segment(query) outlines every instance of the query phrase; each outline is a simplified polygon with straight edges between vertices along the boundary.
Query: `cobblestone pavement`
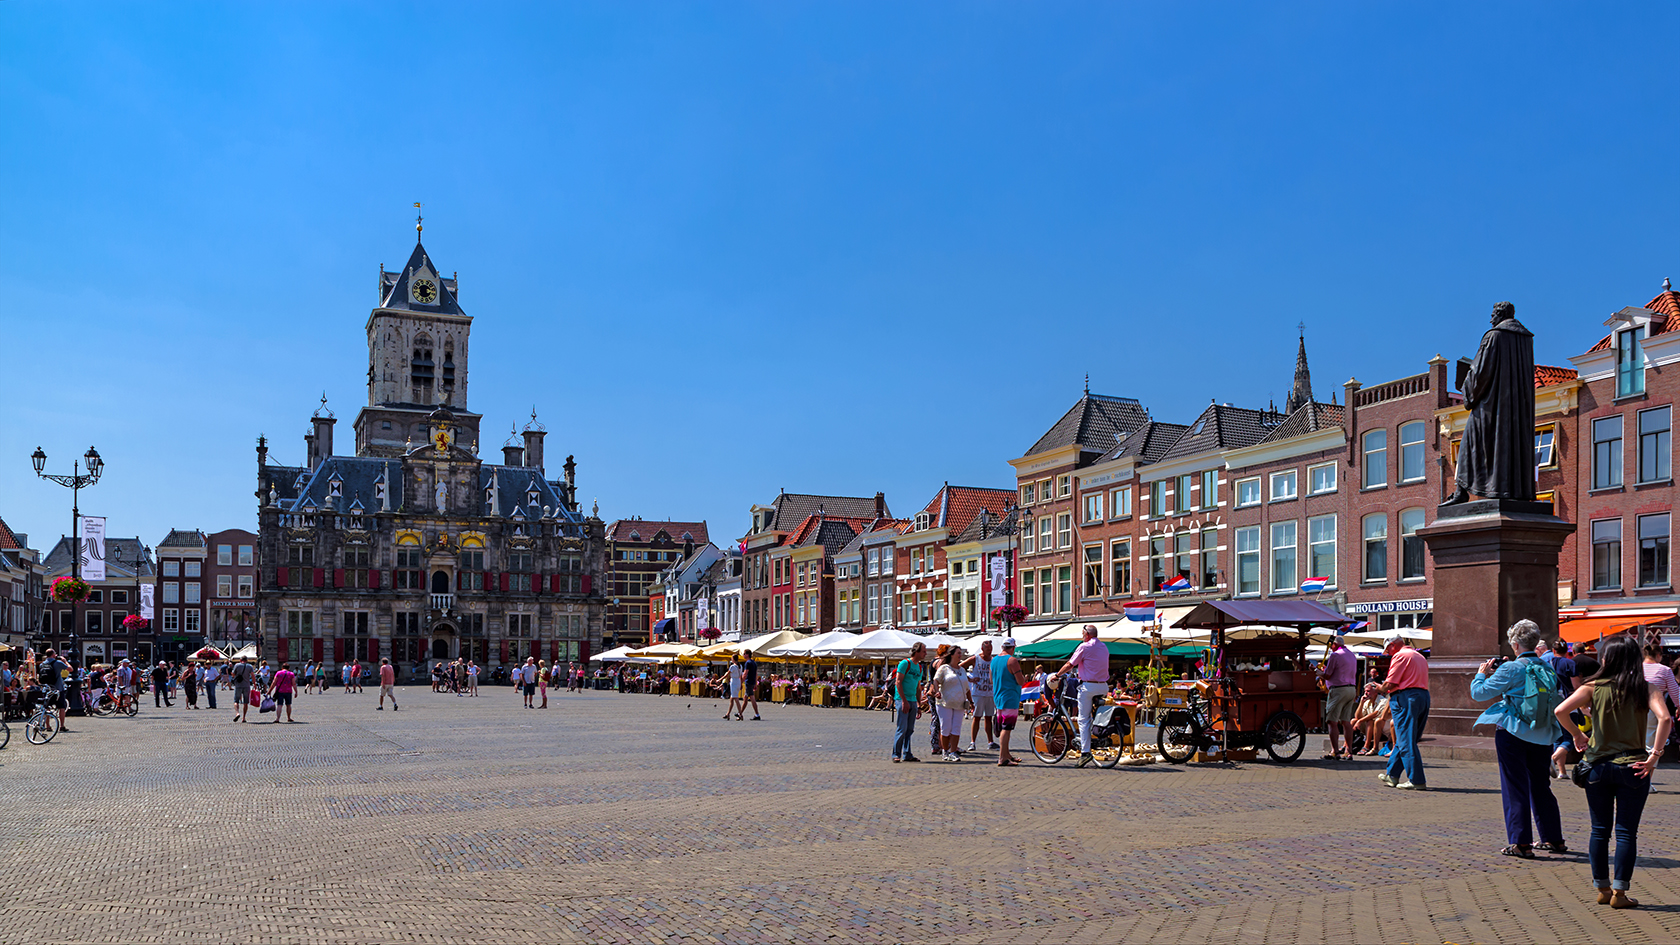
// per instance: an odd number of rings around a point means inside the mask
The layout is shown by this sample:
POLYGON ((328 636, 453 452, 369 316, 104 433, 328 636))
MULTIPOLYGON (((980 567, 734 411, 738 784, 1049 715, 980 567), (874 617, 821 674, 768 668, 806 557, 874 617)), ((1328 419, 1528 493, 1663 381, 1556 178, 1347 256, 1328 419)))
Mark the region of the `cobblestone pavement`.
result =
MULTIPOLYGON (((72 720, 72 731, 39 748, 15 736, 0 757, 4 804, 0 942, 489 942, 796 941, 1110 942, 1389 941, 1398 942, 1675 941, 1680 919, 1675 770, 1663 771, 1646 814, 1635 891, 1652 909, 1618 912, 1592 905, 1584 857, 1560 856, 1525 862, 1496 855, 1503 843, 1496 772, 1490 764, 1444 763, 1431 767, 1431 794, 1408 794, 1381 787, 1373 765, 1156 766, 1109 771, 967 763, 889 764, 890 722, 886 713, 764 705, 765 722, 723 722, 714 700, 601 693, 552 696, 548 711, 525 710, 507 688, 470 699, 404 689, 402 712, 376 711, 377 694, 300 696, 296 725, 231 724, 228 712, 142 709, 138 718, 72 720)), ((1584 849, 1587 827, 1582 792, 1561 784, 1568 842, 1584 849)))

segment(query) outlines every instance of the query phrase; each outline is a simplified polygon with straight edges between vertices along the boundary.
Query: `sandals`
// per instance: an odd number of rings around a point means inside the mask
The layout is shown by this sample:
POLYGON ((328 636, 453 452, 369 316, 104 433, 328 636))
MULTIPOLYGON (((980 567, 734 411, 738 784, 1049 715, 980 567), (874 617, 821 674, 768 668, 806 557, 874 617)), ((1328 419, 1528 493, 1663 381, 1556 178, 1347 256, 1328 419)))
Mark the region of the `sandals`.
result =
POLYGON ((1522 847, 1514 844, 1506 847, 1500 851, 1500 855, 1527 859, 1536 859, 1535 855, 1531 847, 1522 847))
POLYGON ((1566 854, 1570 852, 1565 842, 1561 841, 1555 842, 1543 842, 1537 845, 1539 848, 1550 853, 1559 854, 1566 854))

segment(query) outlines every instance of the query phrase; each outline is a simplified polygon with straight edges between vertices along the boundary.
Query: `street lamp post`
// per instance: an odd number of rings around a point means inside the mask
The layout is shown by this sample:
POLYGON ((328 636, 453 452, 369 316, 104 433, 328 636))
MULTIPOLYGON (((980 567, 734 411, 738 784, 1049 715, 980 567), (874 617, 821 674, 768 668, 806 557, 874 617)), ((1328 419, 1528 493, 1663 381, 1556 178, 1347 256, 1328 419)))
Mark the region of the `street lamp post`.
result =
MULTIPOLYGON (((73 475, 52 475, 44 472, 47 456, 39 446, 31 458, 34 469, 39 477, 72 489, 72 529, 70 535, 72 543, 72 578, 80 580, 81 538, 79 532, 79 489, 93 485, 99 480, 103 469, 103 461, 96 449, 91 446, 81 459, 73 462, 73 475), (82 471, 82 461, 86 462, 86 473, 82 471)), ((76 601, 71 601, 71 646, 70 661, 74 667, 79 661, 80 654, 75 650, 80 637, 75 632, 78 617, 76 601)))

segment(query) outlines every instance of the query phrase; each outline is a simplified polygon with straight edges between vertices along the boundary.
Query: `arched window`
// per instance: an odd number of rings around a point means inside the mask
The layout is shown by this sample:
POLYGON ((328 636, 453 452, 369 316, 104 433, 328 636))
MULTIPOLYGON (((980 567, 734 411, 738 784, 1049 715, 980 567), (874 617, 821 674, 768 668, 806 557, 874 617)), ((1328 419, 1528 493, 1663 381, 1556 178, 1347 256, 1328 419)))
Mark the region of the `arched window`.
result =
POLYGON ((428 335, 423 333, 416 336, 411 360, 411 382, 416 402, 427 403, 430 399, 430 393, 434 383, 435 371, 432 343, 428 335))
POLYGON ((1425 523, 1425 510, 1420 508, 1402 510, 1399 517, 1402 545, 1402 567, 1401 580, 1420 579, 1425 578, 1425 544, 1423 538, 1416 533, 1425 523))

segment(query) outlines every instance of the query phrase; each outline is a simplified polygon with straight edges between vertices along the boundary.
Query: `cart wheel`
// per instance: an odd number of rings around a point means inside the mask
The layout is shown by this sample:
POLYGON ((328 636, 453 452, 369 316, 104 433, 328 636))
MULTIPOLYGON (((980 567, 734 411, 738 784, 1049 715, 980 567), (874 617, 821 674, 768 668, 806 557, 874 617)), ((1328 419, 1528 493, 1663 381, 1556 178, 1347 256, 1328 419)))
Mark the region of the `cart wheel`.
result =
POLYGON ((1030 730, 1030 743, 1033 753, 1042 763, 1052 765, 1057 763, 1065 757, 1071 742, 1069 729, 1059 716, 1052 714, 1039 717, 1032 722, 1030 730))
POLYGON ((1193 755, 1201 739, 1201 728, 1195 717, 1182 711, 1165 713, 1157 724, 1157 747, 1163 758, 1175 764, 1186 763, 1193 755))
POLYGON ((1281 763, 1293 762, 1302 754, 1307 740, 1307 729, 1302 719, 1292 711, 1281 711, 1268 718, 1263 730, 1264 744, 1273 761, 1281 763))

